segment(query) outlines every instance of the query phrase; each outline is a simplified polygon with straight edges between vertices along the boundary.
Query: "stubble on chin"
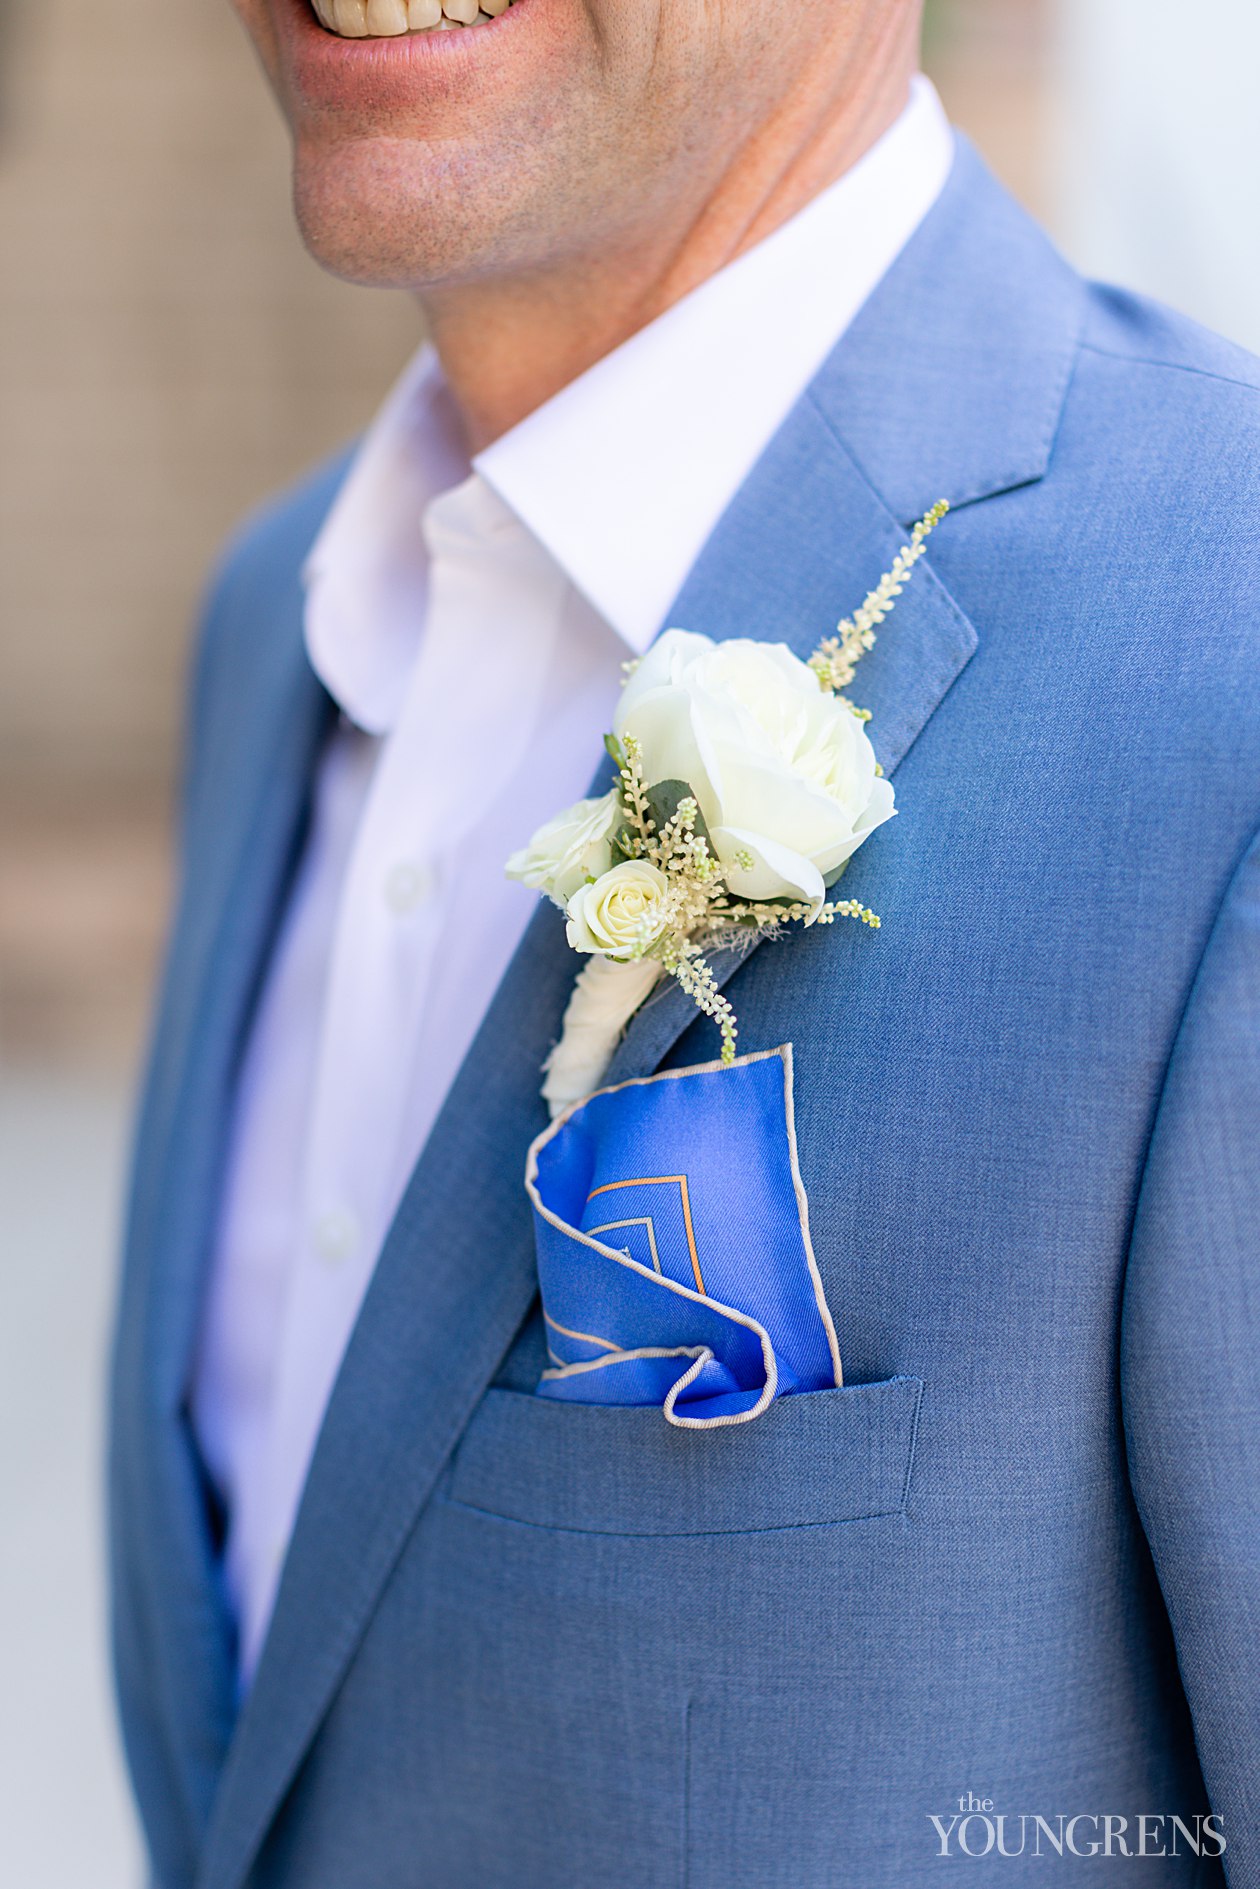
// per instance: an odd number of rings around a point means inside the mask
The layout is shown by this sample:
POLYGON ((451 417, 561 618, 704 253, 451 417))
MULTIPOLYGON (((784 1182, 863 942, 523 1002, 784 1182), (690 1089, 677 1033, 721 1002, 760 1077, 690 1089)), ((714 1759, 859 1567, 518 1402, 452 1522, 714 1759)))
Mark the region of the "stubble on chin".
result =
POLYGON ((549 192, 545 176, 526 181, 510 148, 479 156, 413 138, 372 136, 325 145, 295 141, 292 197, 299 229, 310 254, 329 272, 356 284, 418 292, 512 266, 528 255, 530 229, 549 192))

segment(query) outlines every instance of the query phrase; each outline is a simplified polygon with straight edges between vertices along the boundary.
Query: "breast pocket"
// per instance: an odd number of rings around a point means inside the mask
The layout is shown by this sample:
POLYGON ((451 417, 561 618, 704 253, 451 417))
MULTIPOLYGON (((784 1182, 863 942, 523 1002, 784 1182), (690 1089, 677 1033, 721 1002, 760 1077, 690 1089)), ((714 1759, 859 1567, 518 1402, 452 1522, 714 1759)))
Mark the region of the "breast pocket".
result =
POLYGON ((471 1421, 453 1465, 447 1500, 490 1516, 546 1529, 630 1537, 669 1537, 755 1532, 853 1522, 899 1514, 907 1499, 922 1386, 918 1378, 899 1377, 881 1382, 780 1398, 754 1422, 706 1432, 683 1431, 667 1425, 658 1409, 628 1409, 557 1403, 515 1391, 491 1389, 471 1421))
MULTIPOLYGON (((696 1841, 714 1848, 706 1805, 728 1771, 710 1767, 710 1732, 727 1687, 740 1699, 740 1777, 755 1777, 768 1722, 781 1740, 819 1696, 844 1696, 833 1673, 851 1661, 854 1683, 872 1662, 847 1622, 883 1605, 908 1557, 907 1501, 922 1385, 903 1378, 781 1398, 753 1422, 704 1432, 673 1429, 659 1410, 563 1403, 496 1386, 479 1405, 376 1623, 377 1667, 401 1703, 398 1747, 423 1756, 424 1798, 416 1800, 432 1880, 460 1889, 582 1889, 602 1881, 623 1889, 675 1889, 696 1877, 696 1841)), ((746 1881, 725 1842, 714 1866, 725 1883, 746 1881)), ((878 1642, 886 1627, 872 1616, 868 1628, 878 1642)))

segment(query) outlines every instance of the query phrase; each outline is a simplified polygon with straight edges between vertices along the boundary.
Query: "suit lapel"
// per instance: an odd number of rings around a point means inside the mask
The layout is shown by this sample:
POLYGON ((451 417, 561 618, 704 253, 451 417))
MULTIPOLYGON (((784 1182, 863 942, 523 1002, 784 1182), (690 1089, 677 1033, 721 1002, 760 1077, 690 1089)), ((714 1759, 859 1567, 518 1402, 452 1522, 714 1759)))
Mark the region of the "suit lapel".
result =
MULTIPOLYGON (((526 1147, 546 1120, 539 1094, 540 1066, 558 1028, 575 969, 558 913, 542 907, 528 930, 413 1175, 364 1302, 319 1439, 259 1669, 225 1770, 199 1882, 201 1889, 238 1889, 347 1667, 379 1596, 453 1447, 528 1311, 536 1287, 530 1217, 521 1177, 526 1147)), ((670 617, 709 635, 785 640, 806 654, 868 590, 904 543, 906 523, 940 495, 967 504, 1044 472, 1079 320, 1079 285, 965 148, 944 197, 788 422, 719 526, 670 617), (1007 322, 996 358, 987 349, 990 302, 1007 322), (918 368, 933 336, 949 370, 918 368)), ((927 560, 860 671, 854 695, 873 712, 872 738, 888 770, 899 764, 971 656, 976 632, 927 560)), ((613 1066, 618 1077, 653 1069, 695 1014, 680 993, 668 989, 635 1020, 613 1066)))
POLYGON ((216 1889, 239 1883, 309 1739, 331 1699, 367 1618, 456 1440, 527 1312, 536 1289, 530 1215, 522 1181, 525 1149, 546 1122, 539 1075, 572 981, 572 962, 559 912, 539 906, 416 1168, 383 1249, 333 1394, 309 1475, 265 1648, 225 1771, 201 1878, 216 1889))
MULTIPOLYGON (((215 1213, 233 1077, 252 1001, 298 848, 317 751, 328 724, 330 703, 305 662, 292 565, 282 556, 272 582, 267 639, 234 622, 230 592, 221 598, 207 631, 216 652, 214 689, 200 700, 194 766, 210 761, 231 791, 206 812, 194 781, 185 844, 185 872, 137 1146, 117 1344, 112 1460, 117 1516, 132 1587, 124 1603, 146 1610, 152 1685, 164 1702, 185 1805, 194 1828, 207 1822, 232 1723, 235 1685, 230 1621, 222 1604, 198 1458, 187 1421, 186 1396, 202 1279, 215 1213), (239 627, 248 631, 249 669, 221 658, 239 627)), ((298 523, 313 530, 341 469, 319 485, 298 523)))

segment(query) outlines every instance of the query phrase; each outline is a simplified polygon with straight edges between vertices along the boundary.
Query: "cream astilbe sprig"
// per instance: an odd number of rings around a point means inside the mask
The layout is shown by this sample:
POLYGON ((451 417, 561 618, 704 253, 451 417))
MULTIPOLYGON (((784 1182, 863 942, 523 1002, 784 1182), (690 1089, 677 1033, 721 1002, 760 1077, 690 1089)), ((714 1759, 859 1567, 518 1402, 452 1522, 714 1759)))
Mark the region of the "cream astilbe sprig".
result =
POLYGON ((737 1020, 733 1007, 717 985, 713 972, 700 946, 687 939, 664 959, 665 968, 702 1013, 718 1023, 721 1040, 720 1061, 729 1068, 735 1060, 738 1034, 737 1020))
MULTIPOLYGON (((941 500, 914 526, 909 544, 902 549, 893 565, 851 618, 842 619, 834 635, 824 640, 809 661, 824 688, 839 694, 852 683, 860 657, 874 646, 877 626, 887 618, 919 558, 924 554, 926 540, 950 509, 948 501, 941 500)), ((868 718, 865 711, 854 710, 864 719, 868 718)))

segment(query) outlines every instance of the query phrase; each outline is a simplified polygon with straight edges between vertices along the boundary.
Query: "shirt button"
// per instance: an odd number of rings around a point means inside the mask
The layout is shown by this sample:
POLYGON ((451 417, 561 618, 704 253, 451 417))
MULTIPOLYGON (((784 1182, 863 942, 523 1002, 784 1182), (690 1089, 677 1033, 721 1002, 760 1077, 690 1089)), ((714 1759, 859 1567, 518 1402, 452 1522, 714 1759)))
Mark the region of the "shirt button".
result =
POLYGON ((413 861, 405 861, 395 864, 387 873, 384 884, 384 897, 390 910, 401 916, 412 912, 429 897, 433 886, 433 874, 424 864, 413 861))
POLYGON ((338 1210, 330 1210, 319 1217, 314 1226, 314 1247, 320 1258, 330 1265, 337 1265, 351 1256, 357 1242, 358 1232, 355 1222, 349 1214, 338 1210))

